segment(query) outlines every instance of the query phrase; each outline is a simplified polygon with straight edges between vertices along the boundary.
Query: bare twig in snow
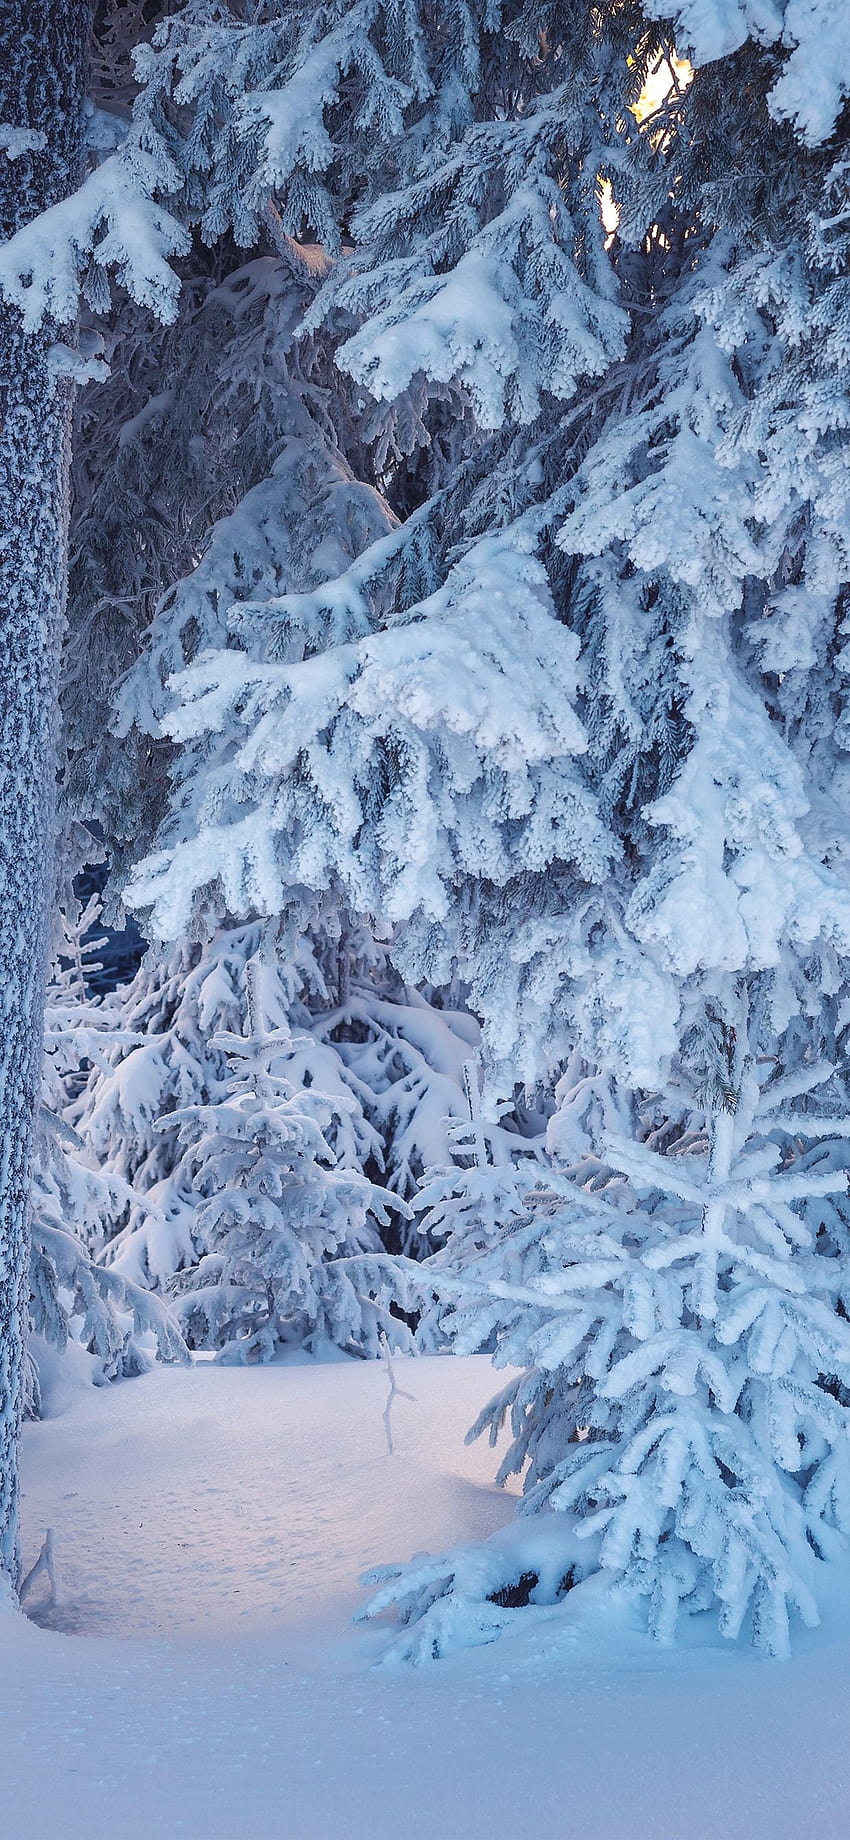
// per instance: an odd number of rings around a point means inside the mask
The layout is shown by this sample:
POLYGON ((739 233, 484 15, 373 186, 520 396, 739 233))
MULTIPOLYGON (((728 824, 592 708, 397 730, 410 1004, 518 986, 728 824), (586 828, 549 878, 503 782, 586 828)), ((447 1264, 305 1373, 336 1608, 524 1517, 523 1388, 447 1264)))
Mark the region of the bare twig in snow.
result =
POLYGON ((383 1419, 387 1444, 388 1455, 394 1454, 394 1448, 391 1425, 391 1412, 393 1401, 397 1395, 414 1403, 416 1397, 398 1386, 395 1375, 388 1338, 383 1329, 380 1333, 380 1341, 384 1356, 389 1382, 389 1391, 383 1414, 383 1419))

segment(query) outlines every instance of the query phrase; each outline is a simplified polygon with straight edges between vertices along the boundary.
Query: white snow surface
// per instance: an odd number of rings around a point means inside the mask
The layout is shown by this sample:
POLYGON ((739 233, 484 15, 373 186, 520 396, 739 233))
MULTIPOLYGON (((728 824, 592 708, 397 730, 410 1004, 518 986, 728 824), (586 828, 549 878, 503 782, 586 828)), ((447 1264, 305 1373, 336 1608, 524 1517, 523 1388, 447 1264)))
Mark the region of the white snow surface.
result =
POLYGON ((3 1773, 1 1840, 238 1840, 635 1840, 847 1840, 850 1767, 845 1732, 850 1666, 850 1586, 836 1582, 822 1629, 798 1634, 790 1663, 767 1662, 696 1629, 677 1650, 661 1651, 603 1591, 583 1587, 555 1609, 516 1610, 516 1625, 496 1643, 415 1669, 377 1667, 389 1630, 350 1622, 363 1599, 357 1574, 374 1564, 489 1536, 513 1516, 512 1497, 492 1487, 493 1453, 479 1444, 465 1449, 462 1434, 495 1386, 485 1357, 398 1359, 397 1379, 416 1399, 393 1402, 394 1456, 387 1455, 382 1418, 388 1379, 379 1363, 167 1368, 107 1389, 57 1389, 50 1417, 25 1432, 24 1548, 31 1563, 49 1526, 55 1530, 59 1600, 41 1628, 17 1613, 0 1614, 0 1721, 3 1773))

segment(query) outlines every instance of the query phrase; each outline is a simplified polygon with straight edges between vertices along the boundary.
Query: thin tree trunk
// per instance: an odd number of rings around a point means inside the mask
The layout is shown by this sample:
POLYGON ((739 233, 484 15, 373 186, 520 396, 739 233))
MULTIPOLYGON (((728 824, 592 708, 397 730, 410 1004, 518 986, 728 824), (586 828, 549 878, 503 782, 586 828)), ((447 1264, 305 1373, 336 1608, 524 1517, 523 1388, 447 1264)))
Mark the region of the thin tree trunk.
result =
MULTIPOLYGON (((39 1083, 47 923, 52 891, 58 665, 66 584, 68 471, 71 389, 52 372, 49 352, 59 335, 55 326, 25 334, 17 310, 0 305, 0 1567, 16 1584, 18 1572, 17 1505, 22 1363, 28 1299, 28 1219, 32 1122, 39 1083)), ((91 11, 85 0, 0 0, 0 123, 44 136, 44 146, 11 159, 0 150, 0 236, 5 238, 76 187, 80 176, 84 80, 91 11)))

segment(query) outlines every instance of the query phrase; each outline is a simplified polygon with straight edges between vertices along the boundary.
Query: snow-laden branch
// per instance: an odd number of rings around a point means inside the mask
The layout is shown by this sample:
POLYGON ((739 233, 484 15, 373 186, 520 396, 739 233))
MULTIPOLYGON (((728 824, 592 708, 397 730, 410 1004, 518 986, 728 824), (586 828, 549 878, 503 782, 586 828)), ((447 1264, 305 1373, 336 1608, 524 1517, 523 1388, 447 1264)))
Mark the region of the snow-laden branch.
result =
POLYGON ((188 251, 189 236, 172 215, 152 197, 156 177, 151 162, 137 153, 132 160, 123 154, 113 154, 96 168, 73 195, 44 211, 0 247, 0 296, 20 309, 26 328, 33 330, 46 320, 62 326, 75 319, 81 292, 92 293, 90 271, 113 272, 133 297, 165 323, 175 319, 180 282, 168 259, 188 251))

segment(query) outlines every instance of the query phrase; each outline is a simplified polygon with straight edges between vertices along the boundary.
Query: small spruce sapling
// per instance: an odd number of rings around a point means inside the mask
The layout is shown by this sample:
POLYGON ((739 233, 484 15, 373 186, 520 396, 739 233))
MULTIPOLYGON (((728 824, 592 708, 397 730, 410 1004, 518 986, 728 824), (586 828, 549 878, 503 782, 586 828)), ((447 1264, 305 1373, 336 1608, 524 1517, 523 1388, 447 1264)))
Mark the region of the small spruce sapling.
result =
MULTIPOLYGON (((431 1277, 452 1303, 463 1348, 495 1347, 497 1365, 521 1364, 525 1370, 482 1413, 470 1436, 510 1423, 514 1434, 499 1479, 524 1472, 523 1514, 558 1513, 558 1551, 570 1549, 569 1588, 594 1574, 646 1606, 650 1629, 662 1641, 672 1640, 679 1611, 713 1611, 722 1634, 734 1638, 745 1627, 757 1645, 774 1654, 787 1654, 791 1613, 814 1625, 821 1564, 842 1554, 850 1528, 850 1338, 843 1299, 847 1282, 841 1225, 847 1188, 846 1154, 827 1154, 846 1139, 847 1123, 829 1102, 830 1064, 811 1061, 765 1079, 745 991, 740 987, 725 1016, 714 1017, 719 1082, 704 1091, 701 1130, 683 1130, 662 1153, 635 1136, 608 1138, 604 1187, 590 1158, 584 1185, 552 1168, 547 1185, 532 1189, 512 1230, 483 1238, 461 1213, 457 1251, 432 1262, 431 1277)), ((494 1568, 507 1562, 500 1543, 475 1569, 463 1552, 386 1571, 372 1612, 397 1604, 405 1621, 424 1625, 401 1645, 410 1658, 442 1652, 457 1642, 489 1640, 505 1624, 491 1610, 494 1568)), ((535 1569, 528 1555, 539 1535, 532 1525, 528 1551, 519 1527, 510 1544, 515 1581, 535 1569)), ((522 1600, 553 1603, 551 1567, 522 1600)))
POLYGON ((245 968, 247 1033, 222 1033, 214 1041, 230 1068, 220 1100, 180 1110, 167 1121, 181 1133, 184 1171, 198 1197, 196 1234, 203 1251, 197 1265, 176 1280, 177 1306, 191 1344, 214 1347, 227 1362, 269 1361, 282 1349, 303 1347, 316 1355, 335 1350, 377 1356, 382 1332, 397 1346, 410 1346, 409 1333, 400 1313, 410 1308, 405 1263, 382 1252, 377 1229, 387 1197, 357 1171, 340 1166, 327 1136, 341 1102, 310 1087, 297 1088, 286 1072, 294 1047, 289 1028, 266 1029, 262 993, 262 966, 254 957, 245 968))
POLYGON ((61 938, 47 995, 43 1086, 34 1137, 30 1269, 30 1331, 25 1370, 25 1413, 36 1418, 41 1410, 45 1343, 61 1353, 73 1339, 92 1355, 91 1377, 95 1384, 147 1371, 154 1356, 166 1361, 186 1360, 187 1351, 174 1316, 161 1299, 147 1293, 123 1274, 105 1269, 97 1259, 105 1238, 118 1227, 130 1208, 143 1212, 146 1202, 121 1175, 104 1169, 72 1121, 92 1061, 108 1067, 107 1053, 118 1042, 123 1049, 136 1038, 112 1026, 112 1003, 88 994, 86 977, 98 968, 95 955, 102 941, 88 937, 99 915, 95 897, 75 918, 60 916, 61 938))

